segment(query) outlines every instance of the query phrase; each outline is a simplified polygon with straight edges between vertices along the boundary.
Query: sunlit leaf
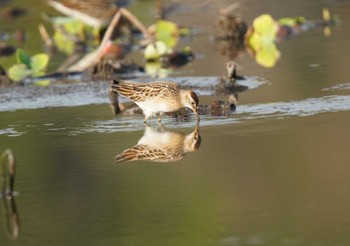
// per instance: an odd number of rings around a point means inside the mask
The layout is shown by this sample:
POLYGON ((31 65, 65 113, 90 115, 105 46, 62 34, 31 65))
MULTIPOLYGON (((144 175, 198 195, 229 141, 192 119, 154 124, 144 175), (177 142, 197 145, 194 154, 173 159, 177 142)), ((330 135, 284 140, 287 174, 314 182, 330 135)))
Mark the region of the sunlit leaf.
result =
POLYGON ((27 54, 24 50, 19 48, 19 49, 16 50, 16 59, 18 63, 22 63, 28 66, 29 67, 30 67, 31 59, 30 55, 27 54))
POLYGON ((84 26, 84 24, 78 20, 74 20, 69 22, 68 22, 63 25, 64 28, 67 33, 68 33, 79 36, 83 36, 84 26))
POLYGON ((190 29, 188 28, 180 28, 179 31, 179 35, 182 36, 186 36, 190 34, 190 29))
POLYGON ((278 25, 270 15, 264 14, 254 19, 254 22, 253 23, 254 33, 257 33, 263 36, 263 39, 272 40, 274 40, 276 36, 278 29, 278 25))
POLYGON ((250 47, 255 51, 259 50, 262 45, 263 40, 262 42, 262 36, 254 32, 249 38, 248 41, 250 47))
POLYGON ((172 22, 164 20, 158 20, 156 23, 156 39, 163 42, 169 47, 171 48, 176 46, 178 39, 179 31, 176 24, 172 22))
POLYGON ((293 18, 285 17, 286 18, 282 18, 278 20, 278 22, 280 25, 292 27, 295 26, 296 22, 297 21, 293 18))
POLYGON ((25 78, 32 74, 32 71, 28 68, 26 64, 15 64, 9 68, 8 73, 9 78, 10 78, 15 81, 21 81, 25 78))
POLYGON ((44 53, 39 53, 41 54, 37 54, 31 57, 31 66, 30 66, 33 71, 34 75, 37 76, 38 76, 37 73, 46 69, 47 66, 49 61, 49 57, 48 55, 44 53))
POLYGON ((144 54, 145 59, 149 61, 150 60, 156 60, 161 56, 167 54, 172 51, 161 41, 157 41, 156 43, 152 43, 148 45, 145 49, 144 54))
POLYGON ((35 81, 34 84, 38 86, 43 86, 43 87, 47 86, 52 82, 49 80, 37 80, 39 81, 35 81))
POLYGON ((71 55, 74 51, 75 47, 75 43, 61 32, 59 29, 56 29, 53 37, 55 44, 59 51, 60 51, 68 55, 71 55))
POLYGON ((297 16, 299 17, 291 18, 287 17, 279 19, 278 22, 281 25, 285 26, 294 27, 305 22, 307 20, 303 17, 301 16, 297 16))

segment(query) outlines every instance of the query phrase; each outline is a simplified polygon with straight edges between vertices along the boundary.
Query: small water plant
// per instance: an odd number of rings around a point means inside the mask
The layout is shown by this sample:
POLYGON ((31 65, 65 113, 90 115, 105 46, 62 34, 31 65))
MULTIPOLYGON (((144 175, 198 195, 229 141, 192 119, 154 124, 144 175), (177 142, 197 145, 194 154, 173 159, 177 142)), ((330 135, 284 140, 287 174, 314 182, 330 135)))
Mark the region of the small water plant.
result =
POLYGON ((9 68, 8 73, 9 78, 17 82, 21 81, 30 76, 35 77, 41 76, 45 75, 45 71, 49 61, 49 57, 46 53, 41 53, 31 56, 26 52, 22 49, 20 49, 20 48, 16 50, 16 58, 17 64, 14 65, 9 68))

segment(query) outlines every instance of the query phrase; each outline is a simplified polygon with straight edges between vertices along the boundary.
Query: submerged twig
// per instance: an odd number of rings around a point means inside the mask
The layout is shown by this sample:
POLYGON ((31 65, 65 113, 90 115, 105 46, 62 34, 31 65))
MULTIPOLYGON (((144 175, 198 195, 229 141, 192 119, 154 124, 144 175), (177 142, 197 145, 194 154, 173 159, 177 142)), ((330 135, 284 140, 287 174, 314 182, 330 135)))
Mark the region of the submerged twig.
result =
POLYGON ((16 166, 16 162, 15 157, 11 149, 7 149, 1 154, 0 159, 1 172, 2 184, 2 190, 1 190, 5 216, 4 221, 5 225, 6 225, 9 236, 15 239, 19 236, 19 218, 16 205, 14 196, 13 196, 16 166), (7 184, 7 176, 9 176, 9 181, 7 184))

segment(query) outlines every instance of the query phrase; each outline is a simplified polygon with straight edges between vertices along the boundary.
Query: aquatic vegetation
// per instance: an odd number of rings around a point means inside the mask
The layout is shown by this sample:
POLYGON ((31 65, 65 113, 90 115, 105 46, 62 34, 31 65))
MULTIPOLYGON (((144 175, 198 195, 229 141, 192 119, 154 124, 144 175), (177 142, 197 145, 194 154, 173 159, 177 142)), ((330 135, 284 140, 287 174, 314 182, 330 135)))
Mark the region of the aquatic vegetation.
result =
POLYGON ((23 50, 21 49, 17 49, 16 54, 16 58, 17 64, 14 65, 9 68, 8 73, 9 78, 10 78, 15 81, 21 81, 27 77, 31 76, 36 77, 41 76, 45 74, 45 71, 49 61, 49 57, 46 53, 41 53, 31 56, 23 50))
POLYGON ((280 53, 277 47, 275 42, 278 31, 278 24, 270 15, 264 14, 256 18, 255 17, 248 39, 248 44, 250 48, 254 51, 257 63, 265 67, 273 67, 280 56, 280 53))

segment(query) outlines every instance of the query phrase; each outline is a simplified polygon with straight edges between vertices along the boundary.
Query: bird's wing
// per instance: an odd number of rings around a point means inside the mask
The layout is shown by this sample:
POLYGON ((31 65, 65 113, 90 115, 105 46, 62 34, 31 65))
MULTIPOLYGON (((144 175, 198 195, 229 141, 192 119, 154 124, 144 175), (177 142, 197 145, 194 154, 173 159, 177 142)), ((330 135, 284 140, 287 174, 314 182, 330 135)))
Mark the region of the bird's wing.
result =
POLYGON ((148 83, 141 84, 135 83, 130 83, 112 84, 111 86, 112 90, 116 90, 119 94, 132 100, 132 101, 139 102, 143 101, 146 99, 150 99, 159 97, 166 98, 170 96, 174 96, 174 94, 178 94, 180 87, 177 83, 173 82, 152 82, 148 83))
POLYGON ((141 160, 144 160, 158 162, 170 162, 179 160, 183 158, 184 154, 180 152, 177 152, 167 151, 167 149, 154 148, 147 145, 140 145, 138 144, 131 148, 124 151, 119 155, 115 156, 116 162, 141 160))

